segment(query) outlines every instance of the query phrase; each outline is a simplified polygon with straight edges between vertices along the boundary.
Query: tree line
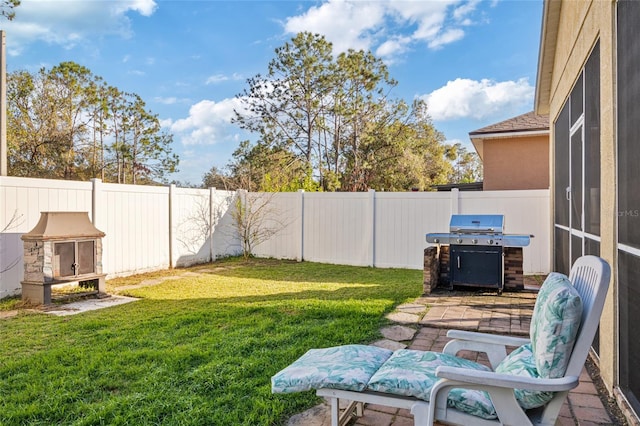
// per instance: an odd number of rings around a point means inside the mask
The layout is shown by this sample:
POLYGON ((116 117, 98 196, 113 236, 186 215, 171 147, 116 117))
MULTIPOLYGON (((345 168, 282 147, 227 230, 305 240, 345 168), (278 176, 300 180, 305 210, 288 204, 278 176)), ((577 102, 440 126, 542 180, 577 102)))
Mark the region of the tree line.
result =
POLYGON ((108 84, 85 67, 72 62, 64 62, 50 69, 41 68, 38 72, 18 71, 7 74, 7 150, 9 174, 15 176, 81 180, 100 178, 106 182, 129 183, 133 184, 142 183, 165 182, 167 174, 177 171, 179 159, 172 151, 173 136, 162 130, 158 116, 149 111, 141 97, 136 94, 124 92, 108 84))
POLYGON ((446 144, 442 133, 436 130, 429 116, 426 103, 418 99, 410 103, 390 96, 397 82, 391 78, 385 64, 370 52, 349 50, 336 56, 332 54, 332 44, 320 35, 303 32, 275 50, 275 58, 270 61, 266 75, 258 75, 247 80, 248 87, 237 96, 243 107, 236 110, 233 122, 257 136, 256 142, 242 141, 226 168, 213 167, 204 177, 204 185, 231 189, 242 188, 254 191, 292 191, 297 189, 335 191, 364 191, 370 189, 393 191, 416 189, 424 190, 435 184, 475 181, 481 177, 480 163, 475 153, 468 152, 461 144, 446 144))
MULTIPOLYGON (((321 35, 304 32, 277 48, 264 76, 259 74, 247 80, 247 88, 236 96, 242 106, 235 111, 233 123, 255 135, 256 141, 242 141, 225 168, 212 167, 204 176, 201 186, 254 191, 364 191, 371 189, 390 191, 425 190, 436 184, 477 181, 482 177, 479 158, 460 144, 447 144, 443 134, 434 127, 424 101, 416 100, 410 103, 390 96, 398 82, 391 78, 385 63, 370 52, 350 50, 334 57, 332 45, 321 35)), ((143 99, 135 93, 124 92, 108 84, 85 67, 73 62, 64 62, 50 69, 41 68, 38 72, 16 71, 7 75, 7 133, 9 174, 15 176, 81 180, 100 178, 105 182, 128 183, 166 183, 170 174, 177 171, 179 159, 172 151, 173 136, 162 129, 158 116, 149 111, 143 99)))

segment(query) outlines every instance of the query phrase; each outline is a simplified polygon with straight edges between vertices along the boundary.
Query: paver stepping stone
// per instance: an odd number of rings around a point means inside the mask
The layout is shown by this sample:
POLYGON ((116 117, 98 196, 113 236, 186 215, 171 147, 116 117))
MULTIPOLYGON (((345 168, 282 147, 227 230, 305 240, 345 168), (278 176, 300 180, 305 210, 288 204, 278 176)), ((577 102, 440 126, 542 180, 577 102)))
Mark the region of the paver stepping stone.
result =
POLYGON ((313 407, 308 410, 291 417, 287 423, 287 426, 330 426, 331 422, 330 407, 328 404, 324 403, 313 407))
POLYGON ((398 325, 382 328, 381 333, 385 338, 396 341, 404 341, 413 339, 415 335, 417 330, 409 327, 398 325))
POLYGON ((394 322, 400 323, 411 324, 417 324, 420 320, 420 315, 402 312, 392 312, 385 317, 394 322))
POLYGON ((425 305, 417 304, 404 304, 397 307, 397 310, 408 313, 416 314, 420 314, 426 311, 426 307, 425 305))
POLYGON ((123 296, 112 296, 107 298, 95 299, 87 299, 69 303, 52 309, 48 309, 44 311, 45 313, 58 316, 65 316, 77 314, 83 312, 95 310, 115 306, 140 300, 136 298, 123 296))

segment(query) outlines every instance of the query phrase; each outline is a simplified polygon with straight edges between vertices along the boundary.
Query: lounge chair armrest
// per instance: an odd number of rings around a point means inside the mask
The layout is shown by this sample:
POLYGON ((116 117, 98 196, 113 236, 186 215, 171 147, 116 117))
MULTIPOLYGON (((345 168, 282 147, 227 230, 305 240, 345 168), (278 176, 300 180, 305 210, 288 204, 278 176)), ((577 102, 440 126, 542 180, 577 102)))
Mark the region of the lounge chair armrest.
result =
POLYGON ((508 388, 515 389, 523 389, 541 391, 558 392, 571 390, 579 384, 579 378, 576 376, 568 376, 552 379, 536 378, 525 377, 487 371, 472 370, 458 367, 441 366, 436 369, 436 377, 477 385, 508 388))
POLYGON ((447 337, 454 339, 501 345, 518 347, 530 342, 530 339, 526 338, 511 336, 499 335, 484 333, 459 330, 449 330, 447 333, 447 337))
POLYGON ((449 330, 447 336, 454 339, 446 344, 443 350, 443 353, 456 356, 461 350, 466 350, 484 353, 486 354, 493 369, 507 356, 506 346, 520 346, 524 344, 529 343, 529 339, 517 337, 506 336, 458 330, 449 330))

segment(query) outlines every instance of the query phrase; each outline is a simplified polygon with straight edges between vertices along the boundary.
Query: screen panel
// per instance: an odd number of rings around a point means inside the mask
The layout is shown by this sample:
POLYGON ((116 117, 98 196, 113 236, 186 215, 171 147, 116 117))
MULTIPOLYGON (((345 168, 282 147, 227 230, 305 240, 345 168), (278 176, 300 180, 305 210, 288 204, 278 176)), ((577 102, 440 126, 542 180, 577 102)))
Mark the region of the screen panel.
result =
POLYGON ((554 244, 554 271, 556 271, 568 275, 571 266, 569 256, 569 237, 570 235, 568 231, 555 227, 554 244))
POLYGON ((640 1, 618 1, 617 6, 617 112, 618 198, 618 241, 619 245, 618 256, 618 307, 620 388, 636 413, 640 413, 640 341, 636 332, 640 319, 640 257, 634 249, 640 248, 640 159, 640 142, 638 138, 640 131, 640 72, 640 39, 637 35, 637 28, 640 28, 640 1))
POLYGON ((555 223, 567 227, 569 226, 569 202, 567 199, 566 189, 569 185, 569 104, 567 103, 562 110, 558 118, 554 124, 554 133, 555 137, 554 150, 555 154, 554 165, 554 217, 555 223))
POLYGON ((571 136, 571 180, 570 184, 571 190, 571 228, 578 230, 582 230, 583 198, 583 161, 582 157, 583 151, 583 141, 581 128, 571 136))
POLYGON ((591 54, 584 69, 585 91, 584 146, 585 167, 584 198, 584 231, 593 235, 600 236, 600 210, 601 196, 600 133, 600 50, 598 41, 591 54))
POLYGON ((576 83, 571 93, 570 98, 570 105, 571 109, 570 116, 571 118, 570 123, 572 127, 575 124, 582 114, 583 112, 583 103, 584 99, 583 86, 583 75, 581 74, 576 83))
POLYGON ((637 35, 637 28, 640 28, 640 3, 631 1, 624 1, 618 3, 618 115, 618 214, 618 242, 640 249, 640 142, 638 138, 640 131, 640 77, 640 39, 637 35))

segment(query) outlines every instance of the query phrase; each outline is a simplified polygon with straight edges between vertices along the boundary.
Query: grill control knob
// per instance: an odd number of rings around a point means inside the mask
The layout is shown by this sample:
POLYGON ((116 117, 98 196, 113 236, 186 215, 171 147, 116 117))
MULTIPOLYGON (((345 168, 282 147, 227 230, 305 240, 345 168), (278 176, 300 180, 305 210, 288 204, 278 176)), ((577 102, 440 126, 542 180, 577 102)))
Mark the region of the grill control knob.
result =
POLYGON ((489 239, 488 242, 489 245, 491 245, 495 242, 491 239, 489 239))
POLYGON ((463 242, 462 238, 458 238, 457 241, 457 243, 461 244, 463 242))
POLYGON ((478 242, 478 240, 476 239, 472 239, 472 241, 470 241, 474 244, 477 244, 478 242))
POLYGON ((434 244, 435 242, 436 244, 440 242, 441 241, 437 238, 435 238, 434 240, 434 244))

